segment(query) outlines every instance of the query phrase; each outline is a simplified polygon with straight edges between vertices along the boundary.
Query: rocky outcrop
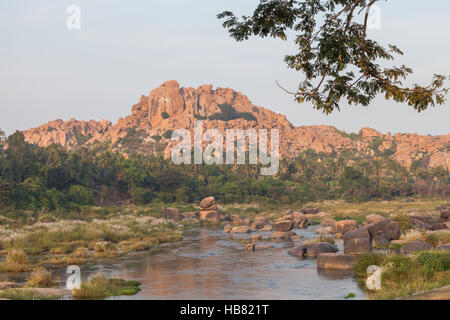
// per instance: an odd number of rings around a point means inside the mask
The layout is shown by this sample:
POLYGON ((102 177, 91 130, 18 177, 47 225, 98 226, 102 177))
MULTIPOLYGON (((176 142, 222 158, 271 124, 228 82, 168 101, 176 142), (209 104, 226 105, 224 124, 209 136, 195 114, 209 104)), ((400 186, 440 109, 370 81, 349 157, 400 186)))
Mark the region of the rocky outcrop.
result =
MULTIPOLYGON (((252 104, 245 94, 226 88, 215 88, 211 85, 203 85, 196 88, 182 88, 177 81, 169 80, 150 92, 148 96, 142 95, 138 102, 131 109, 131 115, 121 118, 114 124, 106 120, 98 121, 56 120, 32 129, 24 131, 26 141, 43 146, 47 146, 54 143, 72 149, 82 145, 88 145, 98 142, 112 142, 113 150, 127 154, 126 139, 130 134, 136 136, 142 146, 133 151, 157 152, 155 146, 160 138, 166 143, 163 155, 168 158, 172 149, 176 143, 163 136, 167 131, 182 128, 193 130, 194 123, 198 118, 203 120, 203 129, 216 128, 224 133, 227 129, 278 129, 280 133, 280 153, 283 158, 294 159, 301 151, 310 150, 330 154, 350 150, 362 152, 368 155, 374 155, 374 151, 370 147, 377 138, 379 142, 378 151, 383 152, 389 150, 393 159, 408 167, 416 160, 420 160, 431 168, 441 166, 447 170, 450 170, 450 134, 439 136, 422 136, 415 134, 382 134, 371 128, 362 128, 358 135, 349 135, 330 126, 313 126, 295 127, 282 115, 252 104), (223 103, 230 105, 239 113, 250 113, 254 119, 240 118, 228 121, 208 120, 208 117, 221 112, 220 107, 223 103)), ((305 208, 305 213, 319 213, 315 208, 305 208)))
POLYGON ((203 199, 200 203, 200 209, 199 216, 201 220, 206 220, 210 221, 219 222, 219 215, 217 210, 217 206, 214 197, 210 197, 203 199))
POLYGON ((297 257, 315 257, 321 254, 326 253, 335 253, 339 251, 339 250, 335 245, 325 242, 322 242, 318 243, 306 244, 289 250, 287 254, 297 257))

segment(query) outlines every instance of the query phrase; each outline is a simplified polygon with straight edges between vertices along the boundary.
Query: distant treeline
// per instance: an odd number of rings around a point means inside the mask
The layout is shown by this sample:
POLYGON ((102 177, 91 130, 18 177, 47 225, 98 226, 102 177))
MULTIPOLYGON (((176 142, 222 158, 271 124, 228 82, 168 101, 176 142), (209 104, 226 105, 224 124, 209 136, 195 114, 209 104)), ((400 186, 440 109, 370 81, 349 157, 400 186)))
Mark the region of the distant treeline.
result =
POLYGON ((127 158, 120 154, 111 152, 107 144, 80 148, 69 152, 61 146, 54 145, 44 148, 25 142, 23 133, 17 132, 6 138, 1 139, 0 154, 0 211, 7 212, 25 210, 75 210, 81 206, 94 205, 106 206, 120 203, 145 204, 155 201, 192 203, 212 194, 221 203, 268 202, 301 203, 326 199, 344 199, 348 201, 362 201, 407 196, 450 196, 450 176, 445 168, 428 168, 419 161, 415 162, 411 169, 407 169, 386 155, 380 154, 371 157, 352 152, 336 155, 319 154, 309 151, 301 153, 296 160, 281 160, 278 176, 263 177, 259 175, 259 167, 255 165, 220 165, 175 165, 169 160, 154 156, 132 155, 127 158))

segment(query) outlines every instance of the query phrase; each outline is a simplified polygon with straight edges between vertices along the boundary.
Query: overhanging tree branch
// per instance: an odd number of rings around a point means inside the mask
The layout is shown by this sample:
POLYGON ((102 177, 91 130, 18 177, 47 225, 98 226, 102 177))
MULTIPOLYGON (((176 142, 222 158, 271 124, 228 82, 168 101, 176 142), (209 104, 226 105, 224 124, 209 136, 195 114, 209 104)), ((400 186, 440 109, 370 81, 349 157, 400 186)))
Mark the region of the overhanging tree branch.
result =
POLYGON ((314 107, 328 114, 339 107, 341 99, 346 99, 348 103, 366 106, 381 92, 388 99, 407 103, 419 112, 431 106, 444 104, 449 89, 443 86, 450 77, 435 74, 430 85, 407 87, 400 82, 413 73, 407 66, 383 68, 376 62, 381 59, 389 61, 394 60, 394 54, 404 54, 401 50, 390 44, 388 50, 376 42, 366 38, 371 9, 378 2, 387 0, 305 0, 301 1, 261 0, 252 16, 244 16, 240 19, 236 18, 233 13, 226 11, 218 15, 218 19, 224 19, 223 26, 228 29, 230 35, 238 41, 246 40, 251 36, 267 37, 268 36, 287 40, 286 30, 292 30, 297 33, 295 43, 298 47, 298 53, 286 56, 285 61, 289 67, 304 73, 306 77, 294 94, 277 85, 287 92, 295 95, 296 101, 300 103, 307 101, 312 102, 314 107), (363 24, 358 22, 362 13, 363 24))

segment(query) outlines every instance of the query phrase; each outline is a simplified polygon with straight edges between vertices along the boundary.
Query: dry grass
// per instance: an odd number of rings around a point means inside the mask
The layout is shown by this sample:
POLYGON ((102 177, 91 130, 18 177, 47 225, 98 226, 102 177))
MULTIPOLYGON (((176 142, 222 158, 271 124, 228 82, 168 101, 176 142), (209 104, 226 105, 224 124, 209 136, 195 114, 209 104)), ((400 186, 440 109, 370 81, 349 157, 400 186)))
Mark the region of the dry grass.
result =
POLYGON ((54 282, 52 273, 44 268, 40 268, 36 269, 28 276, 27 281, 27 286, 34 287, 42 287, 47 288, 53 286, 54 282))

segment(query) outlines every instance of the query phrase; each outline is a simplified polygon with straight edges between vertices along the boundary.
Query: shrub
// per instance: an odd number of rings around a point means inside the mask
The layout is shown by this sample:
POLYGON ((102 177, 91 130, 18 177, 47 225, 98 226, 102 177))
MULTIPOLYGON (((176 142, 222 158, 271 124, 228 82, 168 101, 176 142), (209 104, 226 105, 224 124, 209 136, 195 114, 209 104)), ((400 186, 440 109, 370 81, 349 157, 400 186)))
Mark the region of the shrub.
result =
POLYGON ((450 270, 450 252, 446 251, 428 251, 419 254, 417 258, 417 263, 429 274, 436 272, 438 272, 450 270))
POLYGON ((403 283, 413 281, 415 273, 413 271, 417 269, 416 264, 410 257, 402 255, 393 255, 384 260, 382 266, 386 269, 382 274, 382 283, 387 287, 400 287, 403 283))
POLYGON ((436 234, 428 233, 424 235, 424 242, 434 247, 436 247, 439 243, 439 239, 437 235, 436 234))
POLYGON ((411 229, 412 225, 412 223, 411 219, 407 214, 403 213, 398 213, 400 214, 395 215, 393 219, 394 221, 398 222, 401 231, 402 230, 407 230, 411 229))
POLYGON ((40 269, 36 269, 28 276, 27 281, 27 285, 33 287, 51 287, 53 284, 53 277, 51 272, 46 270, 45 268, 38 268, 40 269))
POLYGON ((167 119, 171 116, 165 111, 164 110, 161 114, 161 115, 163 119, 167 119))
POLYGON ((356 264, 353 269, 356 275, 361 276, 367 276, 367 268, 372 265, 376 265, 380 266, 384 260, 384 256, 380 254, 369 253, 365 253, 361 255, 360 256, 356 264))

